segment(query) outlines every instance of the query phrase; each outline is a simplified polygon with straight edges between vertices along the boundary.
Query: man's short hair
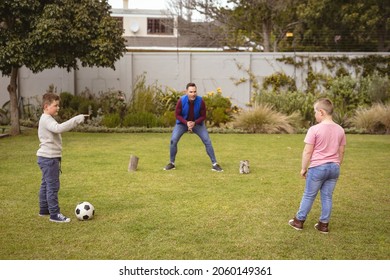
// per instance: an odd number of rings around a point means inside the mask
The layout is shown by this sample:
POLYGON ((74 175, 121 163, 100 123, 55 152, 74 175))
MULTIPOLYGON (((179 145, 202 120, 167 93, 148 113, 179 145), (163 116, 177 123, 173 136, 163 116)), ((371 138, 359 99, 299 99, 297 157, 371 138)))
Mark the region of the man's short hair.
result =
POLYGON ((190 87, 196 87, 196 84, 192 82, 191 82, 186 85, 186 89, 188 89, 190 87))

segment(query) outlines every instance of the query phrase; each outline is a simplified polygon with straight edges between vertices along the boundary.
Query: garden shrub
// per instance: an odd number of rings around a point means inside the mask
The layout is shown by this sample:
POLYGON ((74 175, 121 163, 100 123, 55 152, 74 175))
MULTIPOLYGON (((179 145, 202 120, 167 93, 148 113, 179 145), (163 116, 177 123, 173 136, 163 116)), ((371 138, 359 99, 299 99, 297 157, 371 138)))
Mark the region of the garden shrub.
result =
POLYGON ((339 124, 344 127, 348 127, 348 118, 352 117, 356 109, 361 106, 364 106, 369 103, 368 97, 364 90, 362 90, 361 84, 355 79, 349 76, 341 76, 343 77, 338 77, 332 80, 329 85, 329 89, 326 94, 332 101, 335 109, 333 117, 335 121, 339 124))
POLYGON ((96 112, 99 106, 98 102, 99 100, 89 93, 82 93, 79 95, 73 95, 68 92, 63 92, 59 94, 61 99, 60 103, 61 109, 59 112, 59 117, 61 121, 65 121, 74 116, 78 114, 91 114, 96 117, 96 112))
POLYGON ((117 113, 120 115, 118 116, 123 116, 127 109, 126 98, 123 92, 119 91, 109 91, 105 93, 102 93, 98 98, 98 105, 101 110, 103 114, 110 114, 117 113))
MULTIPOLYGON (((239 116, 238 115, 233 123, 233 128, 237 129, 241 129, 250 133, 294 133, 295 131, 294 127, 291 124, 291 119, 287 116, 283 114, 272 109, 272 106, 268 104, 261 104, 251 109, 246 110, 241 112, 239 116)), ((296 116, 294 114, 294 119, 296 116)))
POLYGON ((233 112, 232 104, 229 98, 222 96, 222 90, 218 87, 216 93, 212 91, 203 96, 203 99, 206 105, 207 113, 207 122, 212 125, 216 126, 220 126, 220 124, 225 124, 232 120, 232 116, 233 112))
POLYGON ((378 75, 379 74, 375 74, 366 78, 369 80, 369 84, 367 87, 367 93, 368 97, 371 101, 372 104, 377 103, 382 103, 384 104, 390 101, 390 80, 388 76, 383 77, 378 75))
POLYGON ((161 117, 160 118, 160 122, 163 127, 173 127, 175 125, 176 121, 175 111, 165 111, 161 117))
POLYGON ((298 111, 300 116, 300 123, 302 127, 307 127, 314 123, 315 121, 314 113, 313 108, 313 104, 317 97, 313 94, 296 91, 291 92, 291 91, 280 92, 274 91, 260 90, 260 92, 254 96, 254 100, 256 105, 265 104, 269 104, 275 110, 286 115, 296 114, 298 111))
POLYGON ((130 113, 125 116, 123 122, 123 126, 126 127, 149 127, 147 128, 154 127, 159 127, 160 123, 158 117, 154 114, 150 112, 139 112, 135 113, 130 113))
POLYGON ((362 130, 367 133, 371 133, 382 134, 384 133, 389 134, 390 132, 390 104, 385 105, 378 103, 369 108, 359 108, 356 112, 354 116, 351 120, 351 123, 357 128, 362 130))
POLYGON ((137 78, 135 85, 133 89, 131 98, 129 102, 129 110, 131 113, 144 112, 150 112, 158 114, 157 98, 161 90, 156 84, 146 85, 146 80, 145 75, 141 75, 141 76, 137 78))
POLYGON ((119 113, 112 113, 110 114, 106 114, 104 115, 102 120, 101 123, 103 126, 110 128, 120 127, 121 123, 121 118, 119 113))
POLYGON ((158 112, 165 114, 165 112, 170 112, 175 111, 175 109, 177 102, 181 96, 183 96, 184 92, 177 91, 171 88, 166 88, 165 91, 159 91, 159 93, 157 96, 156 103, 157 101, 156 107, 158 108, 158 112))

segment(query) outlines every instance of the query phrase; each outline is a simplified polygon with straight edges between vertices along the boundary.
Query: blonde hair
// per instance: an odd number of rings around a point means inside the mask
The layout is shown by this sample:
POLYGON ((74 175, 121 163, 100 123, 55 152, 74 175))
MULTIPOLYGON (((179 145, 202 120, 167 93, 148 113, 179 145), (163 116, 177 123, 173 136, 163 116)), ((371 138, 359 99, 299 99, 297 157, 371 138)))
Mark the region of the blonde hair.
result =
POLYGON ((315 105, 314 105, 317 110, 321 109, 325 111, 328 115, 332 115, 334 109, 333 104, 331 100, 327 98, 319 98, 315 103, 315 105))

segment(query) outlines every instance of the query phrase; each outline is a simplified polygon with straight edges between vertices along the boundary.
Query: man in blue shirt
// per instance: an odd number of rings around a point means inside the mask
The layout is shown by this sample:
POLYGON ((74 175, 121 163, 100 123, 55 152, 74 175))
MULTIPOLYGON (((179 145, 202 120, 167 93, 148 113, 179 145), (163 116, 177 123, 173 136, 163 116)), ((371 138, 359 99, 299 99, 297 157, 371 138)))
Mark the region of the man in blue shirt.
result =
POLYGON ((186 132, 192 132, 198 135, 204 144, 208 155, 211 161, 213 171, 222 172, 223 170, 217 162, 212 144, 205 124, 206 116, 206 106, 203 98, 197 95, 197 86, 193 83, 188 83, 186 87, 186 94, 179 99, 177 103, 175 112, 176 118, 176 124, 172 133, 170 144, 170 161, 164 170, 170 170, 175 169, 175 159, 177 152, 177 145, 182 135, 186 132))

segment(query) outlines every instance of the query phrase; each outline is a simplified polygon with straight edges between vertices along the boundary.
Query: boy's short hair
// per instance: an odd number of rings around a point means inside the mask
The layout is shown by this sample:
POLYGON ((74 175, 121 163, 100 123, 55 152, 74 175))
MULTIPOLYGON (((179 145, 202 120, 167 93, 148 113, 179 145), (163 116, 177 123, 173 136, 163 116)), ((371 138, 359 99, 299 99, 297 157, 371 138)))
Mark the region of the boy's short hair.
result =
POLYGON ((59 101, 60 100, 60 96, 54 93, 48 92, 50 93, 45 93, 42 98, 42 107, 43 109, 45 105, 49 105, 53 102, 55 101, 59 101))
POLYGON ((192 82, 191 82, 186 85, 186 89, 188 89, 190 87, 196 87, 196 84, 192 82))
POLYGON ((328 115, 332 115, 333 113, 333 108, 334 110, 333 104, 331 100, 327 98, 319 98, 315 103, 316 110, 317 109, 321 109, 325 111, 328 115))

